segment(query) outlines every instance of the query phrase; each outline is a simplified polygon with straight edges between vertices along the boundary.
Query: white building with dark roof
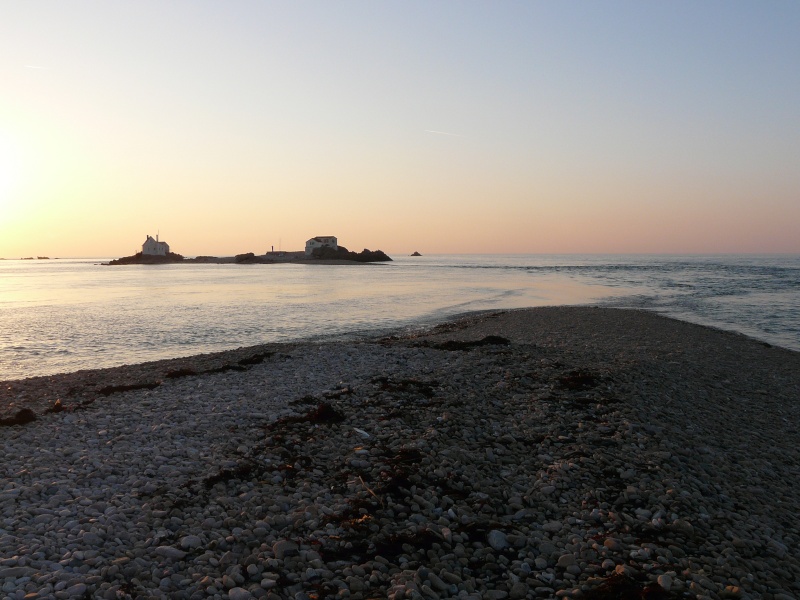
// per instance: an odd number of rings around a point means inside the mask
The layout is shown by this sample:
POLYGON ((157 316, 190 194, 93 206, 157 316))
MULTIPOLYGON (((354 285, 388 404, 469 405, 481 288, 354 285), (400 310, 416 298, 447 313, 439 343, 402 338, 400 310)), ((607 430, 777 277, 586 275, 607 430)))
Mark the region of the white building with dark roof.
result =
POLYGON ((142 245, 142 255, 167 256, 170 251, 169 246, 166 242, 158 241, 158 235, 155 239, 147 234, 146 240, 142 245))
POLYGON ((338 249, 338 244, 336 236, 318 236, 307 240, 305 247, 305 254, 309 257, 312 253, 315 248, 329 247, 334 250, 338 249))

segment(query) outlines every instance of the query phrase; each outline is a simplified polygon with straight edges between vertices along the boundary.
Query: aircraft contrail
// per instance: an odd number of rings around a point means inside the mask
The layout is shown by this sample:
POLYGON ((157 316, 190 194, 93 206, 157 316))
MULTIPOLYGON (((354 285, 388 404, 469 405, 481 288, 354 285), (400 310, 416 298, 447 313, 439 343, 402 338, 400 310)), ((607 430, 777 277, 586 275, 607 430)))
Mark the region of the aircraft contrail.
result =
POLYGON ((456 134, 445 132, 433 130, 423 130, 426 132, 456 137, 465 137, 465 136, 458 134, 456 134))

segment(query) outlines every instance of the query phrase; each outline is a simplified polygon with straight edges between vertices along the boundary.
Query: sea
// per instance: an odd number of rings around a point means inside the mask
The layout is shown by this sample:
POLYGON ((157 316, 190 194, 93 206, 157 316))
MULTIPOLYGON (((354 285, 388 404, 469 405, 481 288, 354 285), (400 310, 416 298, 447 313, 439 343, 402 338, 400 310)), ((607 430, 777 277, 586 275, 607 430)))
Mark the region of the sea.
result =
POLYGON ((105 266, 106 259, 0 260, 0 381, 178 357, 273 342, 356 339, 383 334, 414 331, 465 313, 537 306, 580 305, 634 308, 657 312, 686 321, 738 332, 770 344, 800 351, 800 255, 431 255, 419 257, 394 256, 393 262, 357 265, 252 264, 194 264, 105 266))

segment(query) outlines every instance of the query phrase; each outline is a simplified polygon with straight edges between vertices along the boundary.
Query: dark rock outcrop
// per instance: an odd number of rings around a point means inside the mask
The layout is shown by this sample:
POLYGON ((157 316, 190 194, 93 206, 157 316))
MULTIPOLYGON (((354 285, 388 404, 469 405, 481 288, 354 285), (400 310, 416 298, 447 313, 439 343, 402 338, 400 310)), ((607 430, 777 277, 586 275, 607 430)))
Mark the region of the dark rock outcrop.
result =
POLYGON ((179 254, 170 252, 166 256, 154 255, 145 255, 141 252, 139 252, 134 255, 110 261, 107 265, 117 265, 140 264, 152 265, 176 263, 181 262, 185 259, 183 256, 179 254))
POLYGON ((240 254, 235 256, 234 262, 238 264, 268 264, 274 262, 273 260, 265 258, 264 256, 257 256, 251 252, 240 254))
POLYGON ((316 248, 312 252, 312 257, 317 259, 328 260, 348 260, 358 262, 371 262, 392 261, 392 259, 381 250, 372 251, 365 249, 358 253, 351 251, 341 245, 336 249, 329 247, 316 248))
POLYGON ((423 256, 417 251, 414 251, 410 256, 415 257, 423 256))

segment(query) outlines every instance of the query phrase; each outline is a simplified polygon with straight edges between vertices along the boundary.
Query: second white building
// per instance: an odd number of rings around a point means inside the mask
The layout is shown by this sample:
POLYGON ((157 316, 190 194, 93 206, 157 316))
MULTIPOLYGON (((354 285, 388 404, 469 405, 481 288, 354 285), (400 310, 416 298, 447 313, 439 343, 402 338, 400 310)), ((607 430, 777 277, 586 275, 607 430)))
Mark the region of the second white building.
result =
POLYGON ((305 247, 305 254, 309 257, 312 253, 315 248, 329 247, 334 250, 338 249, 338 244, 336 236, 318 236, 307 240, 305 247))

